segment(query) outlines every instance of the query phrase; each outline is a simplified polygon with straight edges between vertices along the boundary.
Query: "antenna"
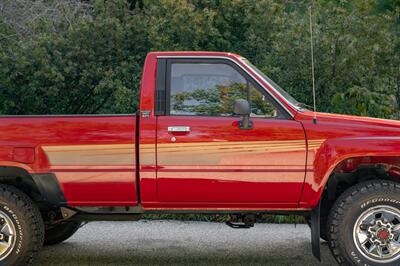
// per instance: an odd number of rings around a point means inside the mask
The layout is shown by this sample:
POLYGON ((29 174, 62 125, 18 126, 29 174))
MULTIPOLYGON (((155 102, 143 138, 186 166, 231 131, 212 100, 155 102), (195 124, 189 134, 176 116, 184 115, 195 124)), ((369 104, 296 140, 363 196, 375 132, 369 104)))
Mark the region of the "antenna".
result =
POLYGON ((313 37, 313 33, 312 14, 312 4, 309 9, 310 13, 310 34, 311 52, 311 56, 312 74, 312 84, 313 102, 313 109, 314 115, 313 120, 315 125, 317 123, 316 110, 316 100, 315 81, 314 62, 314 56, 313 37))

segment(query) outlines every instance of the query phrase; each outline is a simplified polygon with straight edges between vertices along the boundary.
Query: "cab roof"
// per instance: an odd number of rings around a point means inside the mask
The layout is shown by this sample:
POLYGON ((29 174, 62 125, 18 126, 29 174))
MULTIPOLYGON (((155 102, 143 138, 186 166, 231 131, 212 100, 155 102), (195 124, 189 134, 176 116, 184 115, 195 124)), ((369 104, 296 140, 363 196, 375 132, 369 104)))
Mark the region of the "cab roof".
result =
POLYGON ((219 52, 201 51, 165 51, 161 52, 150 52, 149 55, 162 56, 206 56, 225 57, 235 58, 239 59, 243 57, 241 56, 233 53, 227 52, 219 52))

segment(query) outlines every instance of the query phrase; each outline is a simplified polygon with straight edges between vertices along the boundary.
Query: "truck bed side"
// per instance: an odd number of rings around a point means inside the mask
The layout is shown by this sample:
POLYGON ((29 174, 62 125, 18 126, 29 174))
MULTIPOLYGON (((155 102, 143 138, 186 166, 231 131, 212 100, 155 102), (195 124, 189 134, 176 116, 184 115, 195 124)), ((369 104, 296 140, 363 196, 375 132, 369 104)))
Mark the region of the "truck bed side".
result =
POLYGON ((0 117, 0 165, 7 167, 17 167, 22 168, 32 175, 36 183, 42 183, 41 187, 59 185, 66 203, 71 206, 132 206, 137 204, 136 177, 136 127, 137 117, 133 115, 81 115, 77 116, 24 116, 0 117))

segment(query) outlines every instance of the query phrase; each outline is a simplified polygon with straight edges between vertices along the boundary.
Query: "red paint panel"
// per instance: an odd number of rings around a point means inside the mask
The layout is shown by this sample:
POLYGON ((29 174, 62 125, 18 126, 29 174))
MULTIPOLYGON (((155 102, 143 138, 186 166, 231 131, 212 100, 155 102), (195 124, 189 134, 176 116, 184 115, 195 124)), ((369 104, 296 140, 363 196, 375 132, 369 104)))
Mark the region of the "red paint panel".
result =
POLYGON ((275 203, 280 202, 297 203, 300 195, 304 180, 306 156, 306 146, 303 128, 300 123, 292 120, 264 119, 253 118, 253 130, 242 130, 238 128, 237 123, 238 118, 228 117, 194 117, 167 116, 158 118, 157 157, 157 181, 158 201, 163 202, 263 202, 275 203), (168 126, 191 126, 191 132, 182 136, 175 136, 176 142, 171 141, 172 134, 167 131, 168 126))
POLYGON ((132 168, 130 171, 118 172, 111 171, 81 172, 56 172, 57 177, 62 186, 65 196, 68 200, 69 205, 74 206, 86 206, 90 205, 95 206, 130 206, 135 205, 137 201, 135 184, 134 180, 135 176, 135 172, 132 168))
POLYGON ((31 164, 34 162, 35 158, 35 152, 34 148, 33 148, 18 147, 13 149, 13 161, 29 164, 31 164))

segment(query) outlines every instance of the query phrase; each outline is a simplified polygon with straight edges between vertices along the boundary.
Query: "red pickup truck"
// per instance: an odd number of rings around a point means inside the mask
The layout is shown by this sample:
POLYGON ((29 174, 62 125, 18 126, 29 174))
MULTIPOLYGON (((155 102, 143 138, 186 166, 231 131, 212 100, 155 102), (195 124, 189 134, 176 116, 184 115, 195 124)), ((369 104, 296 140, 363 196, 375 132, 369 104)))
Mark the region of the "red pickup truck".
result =
POLYGON ((388 120, 321 113, 314 114, 294 99, 243 57, 230 53, 208 52, 151 52, 146 58, 141 85, 139 114, 116 115, 2 116, 0 123, 0 263, 6 265, 28 264, 44 243, 48 245, 62 242, 76 232, 83 221, 102 220, 139 220, 142 214, 155 213, 185 213, 230 214, 232 218, 227 224, 235 228, 250 228, 263 213, 304 215, 311 228, 312 252, 320 260, 320 238, 327 240, 333 255, 340 265, 400 265, 400 122, 388 120))

